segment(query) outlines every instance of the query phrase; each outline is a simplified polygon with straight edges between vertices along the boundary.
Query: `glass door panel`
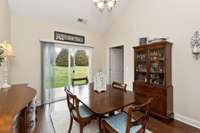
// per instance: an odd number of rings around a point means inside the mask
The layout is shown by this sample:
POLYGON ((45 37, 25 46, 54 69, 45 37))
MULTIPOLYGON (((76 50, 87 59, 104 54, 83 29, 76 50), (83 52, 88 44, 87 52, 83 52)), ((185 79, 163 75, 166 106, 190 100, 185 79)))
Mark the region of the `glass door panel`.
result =
POLYGON ((164 66, 165 60, 165 49, 163 47, 157 48, 156 49, 152 48, 151 48, 149 52, 150 60, 150 84, 154 85, 163 86, 165 85, 165 73, 164 69, 165 70, 164 66))
POLYGON ((62 87, 68 85, 69 85, 68 68, 69 70, 69 50, 65 48, 61 48, 57 47, 56 50, 56 59, 54 67, 54 88, 62 87))
MULTIPOLYGON (((72 64, 71 71, 71 79, 87 78, 89 78, 89 52, 90 51, 86 50, 73 49, 71 53, 72 64)), ((86 81, 84 80, 79 80, 81 81, 76 81, 75 85, 80 85, 85 84, 86 81)))
POLYGON ((53 90, 55 94, 55 100, 59 100, 65 98, 66 96, 65 92, 64 91, 64 87, 70 85, 70 81, 69 78, 70 80, 69 74, 70 62, 69 55, 70 50, 66 48, 62 48, 57 46, 55 48, 55 61, 53 67, 54 76, 53 77, 53 90))
POLYGON ((147 51, 142 49, 143 50, 138 49, 135 53, 135 58, 136 62, 135 67, 136 65, 135 69, 136 75, 135 80, 143 82, 147 82, 147 72, 148 74, 147 69, 147 51))

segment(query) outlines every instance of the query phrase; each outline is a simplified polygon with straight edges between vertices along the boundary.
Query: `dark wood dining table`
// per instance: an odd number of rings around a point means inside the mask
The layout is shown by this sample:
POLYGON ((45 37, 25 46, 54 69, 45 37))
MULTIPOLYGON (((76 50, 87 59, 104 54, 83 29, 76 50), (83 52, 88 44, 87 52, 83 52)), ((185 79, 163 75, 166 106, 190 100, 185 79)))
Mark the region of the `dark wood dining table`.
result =
POLYGON ((132 91, 123 91, 118 89, 112 88, 112 87, 108 85, 106 91, 100 92, 95 91, 93 82, 89 84, 80 86, 72 86, 68 88, 71 93, 75 95, 79 99, 81 103, 88 107, 91 111, 99 116, 99 124, 100 126, 101 118, 106 114, 108 114, 120 109, 121 109, 132 104, 134 104, 135 101, 134 94, 132 91))

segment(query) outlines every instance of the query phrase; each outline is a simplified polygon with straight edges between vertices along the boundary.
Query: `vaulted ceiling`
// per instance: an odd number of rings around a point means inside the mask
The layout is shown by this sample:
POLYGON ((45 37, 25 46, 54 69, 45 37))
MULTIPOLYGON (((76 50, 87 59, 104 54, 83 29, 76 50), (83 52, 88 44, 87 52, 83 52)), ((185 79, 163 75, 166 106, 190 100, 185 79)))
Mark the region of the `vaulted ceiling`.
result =
POLYGON ((114 7, 112 12, 110 14, 106 9, 102 14, 94 5, 93 0, 9 0, 9 4, 11 9, 11 12, 20 15, 32 17, 37 18, 44 19, 48 21, 55 21, 70 25, 72 24, 78 27, 83 27, 89 30, 98 31, 102 32, 107 30, 112 22, 113 21, 115 21, 117 17, 121 15, 128 4, 129 0, 118 0, 116 7, 114 7), (77 22, 77 18, 82 18, 88 21, 86 22, 88 23, 81 23, 77 22))

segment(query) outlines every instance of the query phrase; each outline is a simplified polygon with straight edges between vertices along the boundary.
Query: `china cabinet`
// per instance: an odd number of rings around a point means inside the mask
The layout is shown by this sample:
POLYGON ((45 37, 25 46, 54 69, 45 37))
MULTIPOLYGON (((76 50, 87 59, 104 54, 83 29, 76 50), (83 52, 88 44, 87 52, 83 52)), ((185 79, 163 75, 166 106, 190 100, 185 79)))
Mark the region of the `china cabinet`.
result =
POLYGON ((172 43, 171 43, 167 41, 163 41, 161 42, 157 42, 141 46, 134 47, 134 78, 133 87, 135 95, 136 101, 136 103, 140 104, 144 102, 149 98, 153 96, 153 100, 151 110, 151 114, 160 118, 166 119, 170 119, 173 118, 173 95, 172 76, 171 63, 172 47, 172 43))

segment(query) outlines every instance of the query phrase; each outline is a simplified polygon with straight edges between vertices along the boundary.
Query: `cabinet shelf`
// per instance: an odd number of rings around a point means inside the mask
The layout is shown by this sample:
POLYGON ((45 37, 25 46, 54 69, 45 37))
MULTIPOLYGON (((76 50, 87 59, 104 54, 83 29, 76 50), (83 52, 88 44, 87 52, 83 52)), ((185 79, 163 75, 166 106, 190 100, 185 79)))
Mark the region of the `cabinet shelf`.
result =
POLYGON ((163 89, 165 88, 161 88, 159 87, 163 87, 163 85, 153 84, 149 84, 152 86, 157 88, 158 89, 163 89))
POLYGON ((138 73, 148 73, 145 71, 135 71, 138 73))
POLYGON ((164 60, 150 60, 150 63, 153 63, 164 62, 164 60))
POLYGON ((150 72, 150 74, 166 74, 163 72, 150 72))
POLYGON ((143 64, 147 63, 147 61, 142 61, 138 60, 135 62, 143 64))

